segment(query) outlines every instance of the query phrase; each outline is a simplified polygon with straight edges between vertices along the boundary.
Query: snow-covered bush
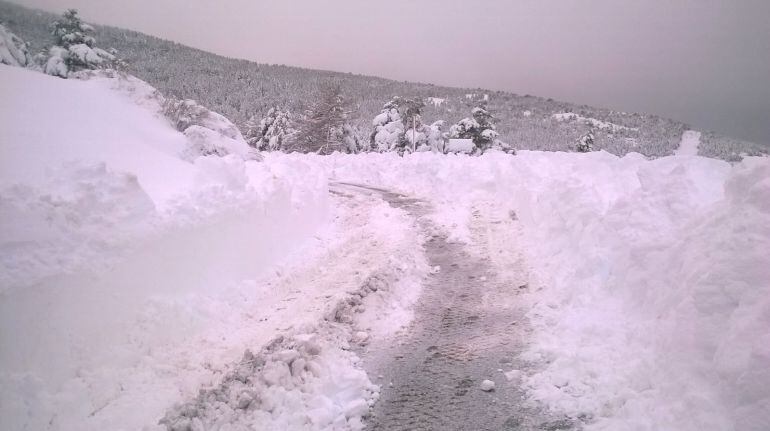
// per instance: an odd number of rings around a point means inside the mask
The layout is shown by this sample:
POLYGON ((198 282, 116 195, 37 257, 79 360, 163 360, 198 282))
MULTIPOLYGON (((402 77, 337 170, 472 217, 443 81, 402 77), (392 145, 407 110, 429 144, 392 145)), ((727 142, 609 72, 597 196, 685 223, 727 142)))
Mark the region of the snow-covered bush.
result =
POLYGON ((4 25, 0 24, 0 64, 4 64, 12 66, 23 67, 30 63, 31 59, 28 52, 27 44, 20 38, 8 30, 4 25))
POLYGON ((429 150, 435 153, 446 153, 446 134, 441 130, 446 123, 444 120, 439 120, 433 122, 428 128, 427 146, 429 150))
POLYGON ((581 136, 578 140, 575 148, 577 152, 589 152, 593 151, 594 137, 593 131, 589 130, 588 132, 581 136))
POLYGON ((277 107, 272 107, 264 118, 258 119, 254 115, 246 124, 247 129, 245 136, 247 143, 256 149, 273 151, 278 150, 285 150, 295 138, 296 131, 293 126, 293 119, 290 112, 277 107))

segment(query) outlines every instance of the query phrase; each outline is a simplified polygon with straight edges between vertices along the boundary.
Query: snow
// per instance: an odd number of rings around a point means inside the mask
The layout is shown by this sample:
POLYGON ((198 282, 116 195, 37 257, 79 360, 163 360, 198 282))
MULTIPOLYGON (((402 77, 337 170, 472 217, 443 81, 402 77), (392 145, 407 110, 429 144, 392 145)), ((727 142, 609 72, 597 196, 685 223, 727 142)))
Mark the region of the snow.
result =
MULTIPOLYGON (((333 156, 320 161, 334 177, 399 190, 431 201, 437 212, 435 220, 450 231, 452 241, 472 242, 468 226, 475 207, 505 217, 513 211, 522 228, 531 272, 527 297, 533 310, 527 316, 535 331, 523 358, 537 364, 520 379, 531 397, 568 416, 589 418, 588 429, 674 429, 681 430, 766 429, 770 421, 770 361, 768 321, 770 314, 770 270, 766 252, 770 247, 770 160, 750 157, 738 165, 701 157, 666 157, 650 161, 635 152, 620 158, 602 151, 583 154, 521 151, 517 156, 490 153, 477 158, 416 153, 402 158, 392 155, 333 156)), ((504 275, 506 260, 492 262, 504 275)))
POLYGON ((431 104, 434 108, 438 108, 442 106, 446 101, 446 99, 444 98, 432 97, 428 97, 427 99, 426 97, 427 104, 431 104))
POLYGON ((483 380, 480 385, 480 389, 483 391, 488 392, 493 391, 495 387, 495 383, 493 381, 489 380, 483 380))
POLYGON ((99 54, 109 54, 102 50, 97 51, 85 44, 74 44, 69 47, 69 55, 77 59, 81 64, 92 65, 100 65, 104 60, 99 54))
POLYGON ((675 150, 674 154, 678 156, 696 156, 698 153, 698 149, 700 142, 701 132, 692 130, 688 130, 683 133, 679 147, 675 150))
POLYGON ((468 154, 472 152, 476 148, 472 140, 473 139, 449 139, 446 148, 447 153, 461 153, 468 154))
POLYGON ((21 67, 26 66, 29 60, 29 57, 26 45, 22 40, 12 33, 4 26, 0 23, 0 64, 4 64, 12 66, 21 67))
POLYGON ((235 155, 182 158, 188 139, 159 115, 153 89, 107 79, 63 80, 23 69, 2 66, 0 70, 0 91, 5 97, 0 109, 0 287, 0 345, 14 347, 0 349, 0 422, 3 429, 99 430, 104 429, 165 429, 159 419, 174 418, 174 405, 198 405, 199 390, 238 395, 228 411, 220 404, 202 404, 195 419, 211 425, 230 414, 247 424, 255 421, 271 429, 360 429, 361 417, 378 393, 347 346, 355 333, 386 334, 408 323, 421 276, 429 271, 421 256, 420 239, 402 212, 364 200, 330 197, 325 171, 297 157, 268 158, 264 163, 235 155), (250 405, 239 385, 222 377, 237 372, 247 349, 271 364, 247 389, 260 392, 259 408, 250 405), (361 322, 346 305, 358 301, 375 316, 361 322), (282 350, 298 352, 296 359, 269 350, 269 343, 282 333, 282 350), (286 376, 285 365, 295 374, 286 376))
MULTIPOLYGON (((270 153, 261 162, 237 153, 197 157, 188 150, 198 144, 207 153, 205 124, 185 124, 182 134, 158 113, 159 101, 153 88, 112 79, 63 80, 18 68, 0 66, 0 256, 0 345, 14 347, 0 349, 0 422, 2 429, 162 429, 166 427, 280 429, 358 429, 378 393, 350 346, 395 333, 409 323, 422 278, 432 271, 421 252, 422 239, 409 216, 347 182, 385 187, 427 200, 436 211, 431 217, 455 240, 476 248, 470 226, 475 212, 515 221, 516 233, 500 225, 487 225, 499 254, 489 264, 506 280, 520 243, 529 272, 528 287, 514 298, 527 304, 530 335, 521 357, 533 365, 504 373, 508 384, 522 386, 530 400, 586 423, 587 430, 767 430, 770 417, 770 159, 748 157, 736 165, 691 154, 696 134, 685 134, 689 155, 648 160, 635 152, 620 158, 600 150, 586 154, 521 151, 516 157, 492 151, 479 157, 425 152, 325 156, 270 153)), ((240 140, 220 121, 217 139, 240 140)), ((572 114, 562 119, 602 125, 572 114)))
POLYGON ((610 122, 606 122, 590 117, 584 117, 574 113, 567 112, 565 113, 557 113, 552 115, 552 118, 559 122, 572 121, 580 122, 602 130, 607 130, 613 133, 623 130, 632 131, 638 131, 638 128, 631 128, 615 124, 610 122))
POLYGON ((63 78, 67 78, 69 70, 66 63, 66 59, 69 54, 67 50, 61 47, 56 46, 52 46, 49 51, 49 57, 43 69, 44 73, 54 76, 57 76, 63 78))

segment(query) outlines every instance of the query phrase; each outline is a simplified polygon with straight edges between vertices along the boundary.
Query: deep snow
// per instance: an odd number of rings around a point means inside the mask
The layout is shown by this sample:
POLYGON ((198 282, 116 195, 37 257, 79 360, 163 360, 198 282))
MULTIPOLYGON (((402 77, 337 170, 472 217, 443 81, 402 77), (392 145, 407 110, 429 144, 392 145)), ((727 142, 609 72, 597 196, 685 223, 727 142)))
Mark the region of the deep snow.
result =
POLYGON ((190 158, 190 142, 159 114, 152 89, 132 79, 64 80, 21 69, 0 66, 0 91, 5 96, 0 107, 0 269, 0 429, 37 429, 165 429, 158 421, 203 388, 220 386, 223 376, 237 369, 246 349, 257 353, 278 335, 309 340, 315 345, 307 361, 312 370, 298 380, 280 378, 280 361, 259 400, 249 410, 264 429, 289 428, 305 429, 356 428, 377 390, 359 368, 355 356, 343 350, 346 331, 392 331, 409 319, 409 299, 419 292, 419 277, 428 269, 421 267, 419 238, 403 215, 379 202, 330 196, 324 170, 298 160, 247 161, 237 155, 190 158), (391 283, 366 300, 374 315, 366 328, 337 328, 334 336, 320 337, 317 325, 349 300, 349 296, 374 274, 391 283), (311 415, 310 403, 325 411, 311 415))
MULTIPOLYGON (((194 158, 190 152, 197 138, 177 132, 159 113, 151 89, 114 79, 64 80, 0 65, 0 344, 0 429, 162 429, 158 419, 185 417, 185 404, 213 423, 206 400, 196 400, 200 388, 231 395, 225 376, 238 371, 245 350, 260 352, 275 336, 287 335, 286 355, 306 355, 306 341, 321 339, 316 370, 297 379, 282 352, 266 352, 277 373, 253 370, 253 378, 275 389, 264 408, 240 413, 238 397, 229 404, 235 423, 245 426, 302 426, 310 429, 357 428, 377 394, 344 343, 392 333, 411 318, 410 306, 428 269, 421 257, 421 240, 408 217, 373 198, 328 194, 329 181, 347 181, 385 187, 425 199, 436 207, 434 221, 450 232, 449 240, 481 247, 470 226, 475 212, 487 219, 516 218, 522 226, 529 279, 526 299, 532 336, 522 357, 537 371, 506 370, 512 384, 524 384, 530 400, 586 422, 588 429, 635 430, 766 430, 770 424, 770 167, 768 159, 751 157, 736 165, 696 156, 650 160, 633 153, 621 158, 602 152, 583 154, 520 151, 516 157, 492 152, 481 157, 429 154, 377 154, 329 156, 266 154, 263 161, 247 160, 244 153, 194 158), (351 307, 361 312, 359 319, 330 319, 348 326, 325 333, 323 322, 375 275, 392 278, 388 288, 351 307), (326 385, 340 369, 346 383, 326 385)), ((504 278, 514 256, 506 246, 507 231, 490 221, 483 239, 500 251, 490 262, 504 278)))
POLYGON ((542 371, 522 378, 532 397, 572 416, 588 419, 589 429, 764 430, 770 425, 770 330, 770 265, 767 254, 770 244, 770 159, 748 158, 738 165, 700 157, 667 157, 650 161, 635 153, 620 158, 602 151, 588 154, 521 152, 515 157, 492 153, 479 158, 417 154, 402 159, 393 155, 337 156, 316 160, 335 178, 388 187, 428 199, 441 209, 435 219, 454 233, 455 240, 470 242, 469 221, 475 209, 518 217, 525 229, 532 284, 530 322, 536 329, 525 359, 545 365, 542 371))

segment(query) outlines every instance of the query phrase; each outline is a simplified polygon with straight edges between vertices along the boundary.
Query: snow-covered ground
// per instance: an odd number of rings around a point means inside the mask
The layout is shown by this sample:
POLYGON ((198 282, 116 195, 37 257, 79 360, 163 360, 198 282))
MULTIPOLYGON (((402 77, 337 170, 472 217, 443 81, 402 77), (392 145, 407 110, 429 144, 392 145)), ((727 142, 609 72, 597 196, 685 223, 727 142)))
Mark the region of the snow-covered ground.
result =
POLYGON ((522 357, 534 364, 529 374, 505 370, 528 390, 530 400, 588 423, 589 430, 767 430, 770 419, 770 160, 750 157, 737 165, 696 156, 648 160, 634 152, 622 158, 603 152, 581 154, 520 151, 516 157, 495 152, 478 157, 421 153, 400 157, 392 153, 324 156, 270 153, 261 162, 237 154, 193 158, 189 151, 200 146, 160 116, 149 92, 110 79, 64 80, 0 65, 0 389, 0 429, 161 429, 177 425, 216 428, 227 423, 260 429, 356 429, 378 393, 347 344, 395 332, 411 318, 410 309, 426 272, 420 236, 407 215, 374 197, 329 188, 336 180, 384 187, 421 198, 434 206, 433 221, 449 232, 449 240, 476 246, 481 232, 500 254, 490 262, 503 279, 517 253, 507 253, 504 225, 472 226, 471 221, 517 219, 524 239, 529 291, 515 299, 528 301, 532 334, 522 357))
POLYGON ((770 264, 766 250, 770 249, 770 161, 765 158, 748 158, 737 165, 700 157, 670 157, 649 161, 635 153, 622 158, 603 152, 585 154, 521 152, 515 157, 492 153, 479 158, 417 154, 401 159, 392 155, 340 156, 318 159, 332 177, 388 187, 431 200, 439 209, 436 220, 452 232, 456 240, 470 241, 468 226, 473 207, 515 215, 525 228, 533 284, 531 322, 536 330, 525 358, 545 364, 542 371, 524 378, 532 397, 570 415, 590 419, 592 429, 763 430, 770 424, 770 330, 770 264))
POLYGON ((247 349, 259 355, 262 348, 280 334, 312 346, 306 372, 295 379, 281 377, 281 362, 267 354, 275 371, 263 381, 260 407, 248 410, 264 429, 320 429, 347 424, 354 429, 377 390, 357 367, 355 356, 340 349, 348 342, 338 334, 395 330, 409 318, 409 298, 419 292, 419 278, 426 270, 420 262, 420 240, 403 214, 382 203, 346 197, 330 197, 324 170, 298 160, 249 161, 235 155, 202 157, 188 163, 190 142, 159 115, 151 100, 121 90, 126 82, 104 79, 64 80, 4 65, 0 69, 0 119, 0 281, 0 428, 10 430, 164 429, 158 422, 176 404, 195 398, 200 388, 214 385, 235 368, 247 349), (389 283, 367 299, 368 308, 379 311, 366 328, 336 329, 334 337, 318 335, 317 326, 374 276, 389 283), (311 407, 324 410, 311 416, 311 407))
POLYGON ((674 154, 680 156, 694 156, 698 154, 698 150, 701 136, 701 132, 692 130, 688 130, 683 133, 680 143, 679 147, 675 150, 674 154))

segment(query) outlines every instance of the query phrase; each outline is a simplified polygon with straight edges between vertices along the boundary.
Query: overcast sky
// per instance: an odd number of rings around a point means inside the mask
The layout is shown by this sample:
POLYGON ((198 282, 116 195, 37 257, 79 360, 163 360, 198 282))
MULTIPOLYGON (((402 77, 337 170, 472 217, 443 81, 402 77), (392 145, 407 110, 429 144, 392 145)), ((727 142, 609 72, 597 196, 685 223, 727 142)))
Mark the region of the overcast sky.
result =
POLYGON ((21 4, 58 12, 72 6, 91 22, 129 28, 224 55, 257 61, 375 75, 389 78, 458 86, 498 89, 617 109, 658 114, 741 138, 770 144, 770 0, 674 0, 512 1, 395 0, 381 1, 351 0, 219 0, 15 0, 21 4))

